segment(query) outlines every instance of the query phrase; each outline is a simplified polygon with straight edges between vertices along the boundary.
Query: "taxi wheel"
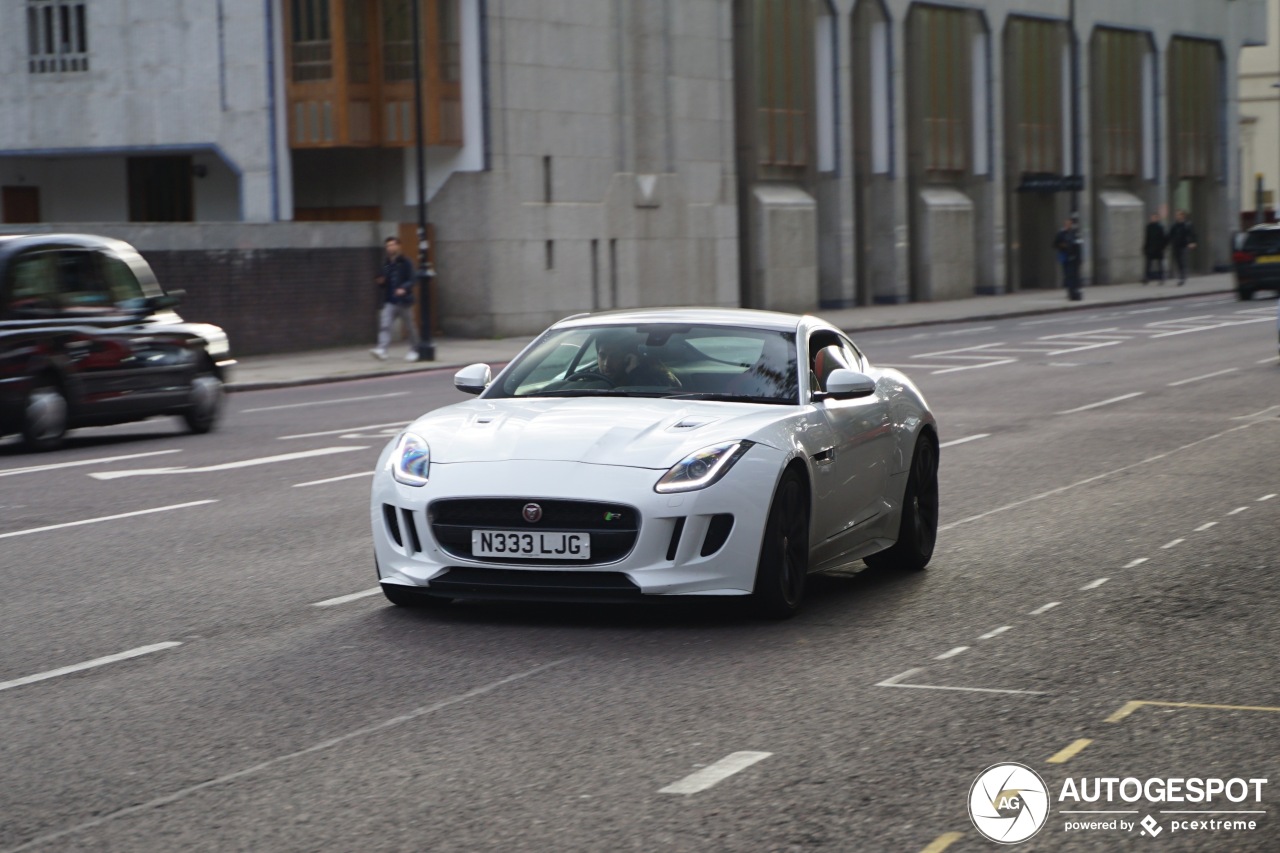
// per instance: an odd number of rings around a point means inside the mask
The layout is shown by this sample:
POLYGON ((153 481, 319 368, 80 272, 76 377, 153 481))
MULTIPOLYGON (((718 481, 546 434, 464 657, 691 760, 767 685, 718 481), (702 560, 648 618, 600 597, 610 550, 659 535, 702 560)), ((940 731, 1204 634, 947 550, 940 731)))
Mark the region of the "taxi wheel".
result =
POLYGON ((65 436, 67 421, 67 401, 61 390, 56 385, 46 383, 38 385, 29 392, 24 408, 22 426, 22 435, 24 446, 31 451, 47 451, 55 449, 61 445, 65 436))
POLYGON ((223 383, 216 373, 209 368, 193 377, 189 407, 184 411, 182 417, 191 433, 201 434, 210 432, 216 425, 222 410, 224 395, 223 383))

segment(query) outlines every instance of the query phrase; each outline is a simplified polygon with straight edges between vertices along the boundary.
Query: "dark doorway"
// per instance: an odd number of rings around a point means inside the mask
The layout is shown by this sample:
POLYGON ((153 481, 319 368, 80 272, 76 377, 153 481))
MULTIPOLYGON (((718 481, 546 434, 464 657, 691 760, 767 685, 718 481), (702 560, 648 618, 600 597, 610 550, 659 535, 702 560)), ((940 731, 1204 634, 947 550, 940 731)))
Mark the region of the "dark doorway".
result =
POLYGON ((2 208, 2 222, 7 223, 33 223, 41 221, 40 216, 39 189, 35 187, 23 186, 6 186, 0 189, 0 208, 2 208))
POLYGON ((194 222, 193 201, 193 170, 191 156, 157 156, 153 157, 130 157, 127 161, 129 201, 129 220, 135 222, 194 222))

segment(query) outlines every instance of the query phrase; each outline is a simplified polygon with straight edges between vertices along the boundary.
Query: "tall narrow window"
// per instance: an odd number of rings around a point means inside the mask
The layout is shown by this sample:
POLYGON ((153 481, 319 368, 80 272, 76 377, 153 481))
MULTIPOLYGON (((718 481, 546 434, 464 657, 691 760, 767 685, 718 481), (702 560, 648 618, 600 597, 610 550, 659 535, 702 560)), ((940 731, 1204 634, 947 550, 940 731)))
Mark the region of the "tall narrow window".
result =
POLYGON ((1068 91, 1063 87, 1067 86, 1065 37, 1062 25, 1051 22, 1016 17, 1009 22, 1010 67, 1005 71, 1014 93, 1012 108, 1016 111, 1017 121, 1014 155, 1019 172, 1060 174, 1066 171, 1064 161, 1068 91))
POLYGON ((1106 80, 1108 84, 1100 90, 1097 110, 1101 147, 1101 162, 1103 175, 1129 177, 1140 175, 1141 170, 1143 109, 1142 104, 1143 59, 1148 46, 1142 34, 1111 29, 1099 29, 1095 37, 1095 79, 1106 80))
POLYGON ((386 82, 412 81, 414 68, 413 55, 412 0, 384 0, 383 9, 383 77, 386 82))
POLYGON ((329 0, 292 0, 291 67, 292 80, 296 83, 317 80, 327 80, 332 78, 332 47, 329 14, 329 0))
POLYGON ((84 0, 27 0, 28 56, 28 73, 86 72, 89 67, 87 21, 84 0))
POLYGON ((367 11, 364 0, 345 0, 344 15, 344 23, 347 59, 347 79, 350 84, 366 84, 371 82, 371 50, 367 11))
POLYGON ((1169 92, 1172 162, 1177 178, 1207 177, 1216 173, 1215 141, 1219 111, 1220 62, 1216 43, 1175 37, 1169 52, 1169 92))
POLYGON ((810 130, 814 73, 814 15, 811 3, 794 0, 754 0, 753 30, 756 100, 758 162, 762 177, 793 178, 809 165, 811 145, 810 130))
POLYGON ((461 58, 459 14, 457 4, 458 0, 437 0, 438 42, 440 78, 446 82, 458 82, 461 78, 461 58))
POLYGON ((966 12, 926 6, 917 8, 919 19, 918 43, 924 91, 922 100, 923 118, 924 166, 927 172, 962 172, 969 164, 969 101, 972 70, 970 55, 971 41, 966 12))

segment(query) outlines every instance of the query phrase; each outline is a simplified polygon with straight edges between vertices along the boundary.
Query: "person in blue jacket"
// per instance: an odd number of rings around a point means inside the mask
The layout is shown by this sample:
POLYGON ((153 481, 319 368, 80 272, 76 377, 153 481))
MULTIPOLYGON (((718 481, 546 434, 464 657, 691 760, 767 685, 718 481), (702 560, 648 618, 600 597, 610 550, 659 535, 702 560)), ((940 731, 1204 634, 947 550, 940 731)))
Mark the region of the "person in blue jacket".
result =
POLYGON ((396 320, 401 318, 407 331, 410 345, 405 361, 418 361, 419 337, 413 314, 415 276, 412 264, 402 253, 400 241, 394 236, 385 239, 386 258, 379 275, 374 280, 381 294, 377 346, 369 351, 376 359, 387 360, 387 350, 396 320))

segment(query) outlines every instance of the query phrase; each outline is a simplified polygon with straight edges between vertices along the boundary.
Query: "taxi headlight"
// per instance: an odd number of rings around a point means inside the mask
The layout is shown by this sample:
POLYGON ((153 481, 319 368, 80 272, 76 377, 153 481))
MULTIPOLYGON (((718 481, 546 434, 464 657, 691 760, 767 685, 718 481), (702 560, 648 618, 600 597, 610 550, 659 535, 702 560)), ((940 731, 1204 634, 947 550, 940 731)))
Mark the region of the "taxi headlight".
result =
POLYGON ((747 441, 730 441, 708 447, 691 454, 672 467, 655 485, 655 491, 662 493, 672 493, 698 490, 712 485, 724 476, 732 466, 754 443, 747 441))
POLYGON ((405 432, 399 438, 389 460, 394 479, 400 483, 411 486, 420 487, 428 482, 430 459, 429 447, 425 439, 413 432, 405 432))

